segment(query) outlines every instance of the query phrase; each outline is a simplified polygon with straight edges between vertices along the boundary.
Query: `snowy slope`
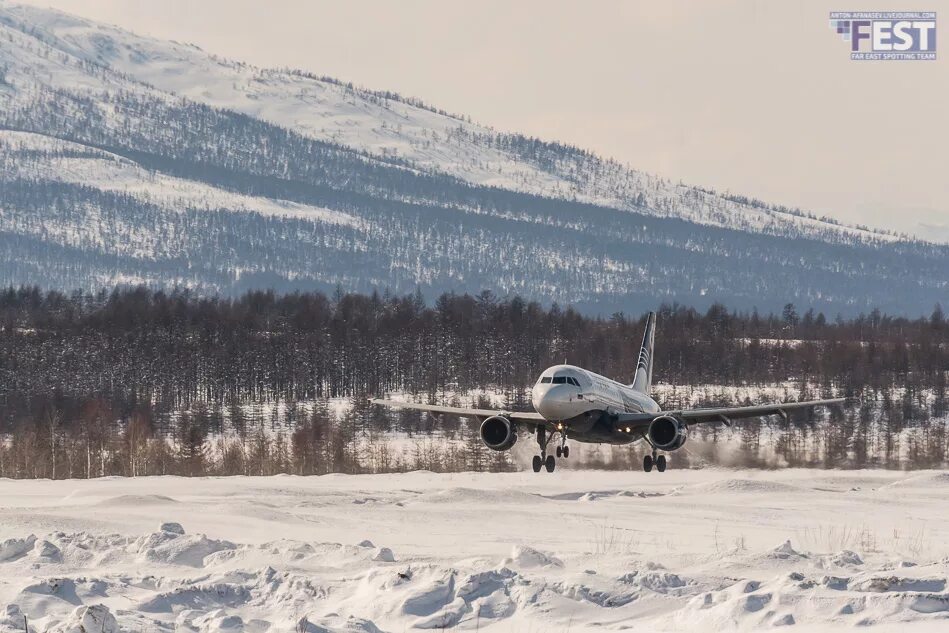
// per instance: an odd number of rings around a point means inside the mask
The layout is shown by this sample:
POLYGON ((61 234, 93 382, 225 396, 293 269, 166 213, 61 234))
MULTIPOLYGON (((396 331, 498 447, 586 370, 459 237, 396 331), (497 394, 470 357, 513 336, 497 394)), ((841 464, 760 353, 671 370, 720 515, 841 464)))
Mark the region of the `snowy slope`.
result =
POLYGON ((291 631, 305 618, 304 630, 323 633, 428 630, 543 631, 757 631, 793 625, 793 630, 834 631, 872 625, 874 631, 927 632, 944 631, 949 609, 949 515, 944 501, 949 479, 942 472, 671 470, 665 473, 568 471, 547 473, 437 475, 425 472, 371 476, 94 479, 81 481, 0 481, 0 633, 22 632, 24 615, 35 631, 231 631, 266 632, 291 631))
MULTIPOLYGON (((382 159, 401 158, 425 169, 453 175, 469 182, 557 198, 587 202, 712 225, 773 234, 800 234, 823 238, 897 239, 892 235, 843 226, 736 201, 700 189, 663 180, 572 147, 534 144, 528 149, 493 129, 407 102, 302 73, 258 68, 213 56, 193 46, 138 36, 124 30, 38 7, 0 4, 0 24, 6 25, 2 35, 22 39, 22 31, 42 40, 58 53, 110 68, 168 93, 253 116, 321 140, 327 140, 368 152, 382 159)), ((78 76, 74 70, 44 63, 41 71, 51 84, 89 86, 89 78, 78 76)))
MULTIPOLYGON (((100 190, 124 194, 175 212, 191 209, 212 209, 225 208, 233 212, 252 212, 260 215, 303 219, 324 223, 356 225, 360 222, 356 217, 338 211, 266 197, 244 195, 196 181, 179 178, 148 170, 128 159, 102 150, 32 133, 0 130, 0 160, 5 161, 2 172, 9 178, 35 179, 89 186, 100 190), (39 151, 44 153, 43 158, 36 158, 39 151)), ((8 221, 16 221, 16 217, 4 217, 8 221)))
MULTIPOLYGON (((120 208, 131 209, 131 202, 153 211, 152 221, 142 222, 134 216, 113 213, 91 202, 57 212, 50 208, 40 216, 0 200, 0 232, 57 244, 67 248, 82 249, 143 262, 165 259, 192 259, 192 238, 186 225, 175 221, 191 215, 212 215, 223 211, 235 219, 249 214, 256 218, 272 218, 294 220, 313 227, 342 227, 361 232, 366 229, 366 221, 347 213, 286 200, 240 194, 203 183, 151 171, 126 158, 98 149, 33 133, 0 130, 0 187, 6 182, 42 182, 46 187, 63 185, 115 195, 120 208)), ((101 285, 159 283, 193 285, 194 281, 181 273, 160 276, 143 271, 103 276, 100 281, 101 285)), ((230 274, 238 278, 253 266, 232 266, 230 274)))
POLYGON ((927 311, 949 291, 945 271, 949 247, 830 224, 655 178, 575 148, 500 133, 398 97, 358 89, 295 72, 263 70, 213 57, 191 46, 153 40, 49 10, 0 2, 0 256, 0 285, 35 284, 48 289, 96 289, 122 283, 187 286, 209 293, 231 294, 265 286, 280 291, 344 288, 349 290, 439 293, 493 291, 605 313, 651 309, 662 302, 688 303, 702 309, 717 301, 735 308, 778 310, 789 301, 834 313, 854 314, 875 308, 908 315, 927 311))

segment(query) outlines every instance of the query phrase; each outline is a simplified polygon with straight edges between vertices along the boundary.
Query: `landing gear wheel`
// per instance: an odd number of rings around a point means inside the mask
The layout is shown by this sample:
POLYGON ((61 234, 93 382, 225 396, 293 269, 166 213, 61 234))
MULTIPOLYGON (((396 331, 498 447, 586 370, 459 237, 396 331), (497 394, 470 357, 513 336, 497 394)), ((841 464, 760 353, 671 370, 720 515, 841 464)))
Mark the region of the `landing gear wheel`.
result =
POLYGON ((548 473, 554 472, 555 467, 555 459, 553 455, 548 455, 545 461, 545 467, 548 473))
POLYGON ((643 470, 646 472, 651 472, 653 465, 653 460, 652 456, 647 454, 643 459, 643 470))
POLYGON ((667 464, 665 455, 659 455, 656 459, 655 463, 656 467, 659 472, 665 472, 667 464))
POLYGON ((532 465, 534 473, 540 472, 543 462, 543 461, 539 455, 534 455, 532 465))
POLYGON ((564 446, 562 451, 562 455, 565 459, 569 457, 569 448, 568 446, 564 446))
POLYGON ((559 446, 557 447, 556 448, 556 455, 558 458, 562 456, 563 454, 563 449, 559 446))

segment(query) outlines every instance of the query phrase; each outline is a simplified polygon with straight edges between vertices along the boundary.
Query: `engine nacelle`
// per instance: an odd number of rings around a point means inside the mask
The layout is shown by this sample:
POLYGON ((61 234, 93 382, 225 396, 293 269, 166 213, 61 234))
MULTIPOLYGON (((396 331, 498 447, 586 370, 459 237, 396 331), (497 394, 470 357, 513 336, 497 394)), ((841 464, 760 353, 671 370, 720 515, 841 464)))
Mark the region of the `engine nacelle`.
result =
POLYGON ((510 449, 515 443, 517 439, 517 435, 515 426, 513 422, 504 416, 498 415, 487 418, 483 421, 480 427, 480 436, 483 443, 490 449, 497 451, 504 451, 510 449))
POLYGON ((660 416, 652 420, 647 431, 648 439, 655 448, 667 451, 675 450, 681 447, 685 442, 687 438, 687 426, 678 419, 672 416, 660 416))

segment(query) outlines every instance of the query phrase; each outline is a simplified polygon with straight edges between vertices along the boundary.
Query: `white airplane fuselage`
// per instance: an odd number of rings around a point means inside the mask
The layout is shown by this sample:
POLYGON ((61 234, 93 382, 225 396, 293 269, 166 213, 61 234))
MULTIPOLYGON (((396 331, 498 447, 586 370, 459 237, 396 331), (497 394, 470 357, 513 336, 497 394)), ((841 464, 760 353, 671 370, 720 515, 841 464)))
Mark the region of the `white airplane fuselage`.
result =
POLYGON ((568 365, 557 365, 544 370, 532 389, 531 399, 534 409, 554 426, 564 425, 575 440, 584 441, 589 434, 589 441, 631 442, 639 439, 639 435, 631 436, 605 423, 609 417, 622 413, 659 413, 660 406, 647 395, 629 386, 576 366, 568 365))

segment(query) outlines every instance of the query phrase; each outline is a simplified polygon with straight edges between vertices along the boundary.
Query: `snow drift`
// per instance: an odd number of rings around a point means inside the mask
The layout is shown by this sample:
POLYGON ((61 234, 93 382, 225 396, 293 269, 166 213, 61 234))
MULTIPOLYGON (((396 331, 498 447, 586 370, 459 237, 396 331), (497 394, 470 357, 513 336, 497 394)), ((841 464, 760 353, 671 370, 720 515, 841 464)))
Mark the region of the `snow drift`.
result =
POLYGON ((949 619, 947 516, 939 473, 852 473, 847 480, 860 489, 843 495, 833 487, 837 475, 800 471, 745 473, 706 470, 657 474, 567 471, 548 477, 531 473, 437 475, 426 471, 401 475, 206 479, 160 478, 47 481, 0 480, 0 598, 0 633, 23 631, 24 616, 35 630, 56 633, 115 633, 126 630, 363 632, 460 629, 517 630, 599 630, 613 622, 649 630, 759 630, 785 626, 823 630, 899 623, 901 630, 936 631, 949 619), (62 504, 63 490, 70 489, 68 506, 62 504))

